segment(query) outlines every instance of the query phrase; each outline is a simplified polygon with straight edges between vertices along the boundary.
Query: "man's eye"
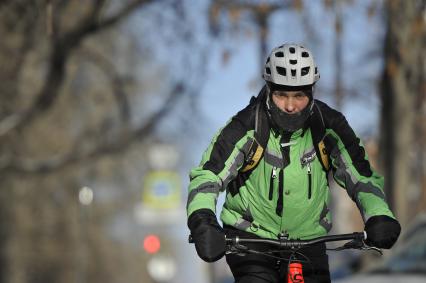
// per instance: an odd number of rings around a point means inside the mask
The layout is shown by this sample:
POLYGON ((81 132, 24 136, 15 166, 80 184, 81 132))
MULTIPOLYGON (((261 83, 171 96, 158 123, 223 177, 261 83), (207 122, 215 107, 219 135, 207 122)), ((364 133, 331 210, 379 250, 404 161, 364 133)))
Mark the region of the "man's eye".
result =
POLYGON ((287 97, 287 94, 285 93, 279 92, 277 92, 273 94, 281 98, 282 97, 287 97))

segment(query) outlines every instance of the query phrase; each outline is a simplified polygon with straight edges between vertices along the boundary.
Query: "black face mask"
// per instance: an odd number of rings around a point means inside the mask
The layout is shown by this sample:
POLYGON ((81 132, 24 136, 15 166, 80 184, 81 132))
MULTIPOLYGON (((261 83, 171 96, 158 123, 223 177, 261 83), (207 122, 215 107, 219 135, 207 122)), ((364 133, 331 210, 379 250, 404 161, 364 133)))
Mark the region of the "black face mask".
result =
POLYGON ((301 111, 297 113, 291 114, 287 113, 283 111, 273 102, 272 97, 271 91, 268 95, 266 102, 269 115, 272 120, 276 125, 279 129, 283 131, 294 132, 304 127, 306 122, 310 116, 312 112, 313 106, 313 100, 310 96, 310 101, 308 105, 301 111))

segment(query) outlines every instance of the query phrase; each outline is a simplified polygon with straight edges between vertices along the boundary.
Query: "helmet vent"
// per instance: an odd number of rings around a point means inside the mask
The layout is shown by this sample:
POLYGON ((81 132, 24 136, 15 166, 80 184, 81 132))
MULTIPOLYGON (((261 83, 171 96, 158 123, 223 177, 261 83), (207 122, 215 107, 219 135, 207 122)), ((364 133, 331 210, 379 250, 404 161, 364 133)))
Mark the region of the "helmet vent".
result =
POLYGON ((294 47, 290 47, 289 49, 290 53, 294 54, 295 52, 295 48, 294 47))
POLYGON ((265 69, 267 74, 270 75, 271 75, 271 71, 269 67, 266 67, 265 69))
POLYGON ((296 70, 295 69, 291 69, 291 74, 294 78, 296 75, 296 70))
POLYGON ((304 76, 308 74, 310 69, 309 65, 308 67, 305 67, 301 69, 301 75, 304 76))
POLYGON ((306 58, 309 57, 309 53, 305 51, 302 52, 302 57, 306 58))
POLYGON ((279 74, 283 76, 286 76, 286 68, 281 67, 277 66, 276 69, 278 73, 279 74))
POLYGON ((315 74, 319 73, 318 72, 318 70, 316 66, 315 68, 315 74))
POLYGON ((281 52, 277 52, 275 53, 275 57, 284 57, 284 53, 280 51, 281 52))
POLYGON ((294 65, 297 64, 297 60, 290 60, 290 64, 294 65))
POLYGON ((268 57, 266 61, 266 63, 269 63, 270 61, 270 57, 268 57))

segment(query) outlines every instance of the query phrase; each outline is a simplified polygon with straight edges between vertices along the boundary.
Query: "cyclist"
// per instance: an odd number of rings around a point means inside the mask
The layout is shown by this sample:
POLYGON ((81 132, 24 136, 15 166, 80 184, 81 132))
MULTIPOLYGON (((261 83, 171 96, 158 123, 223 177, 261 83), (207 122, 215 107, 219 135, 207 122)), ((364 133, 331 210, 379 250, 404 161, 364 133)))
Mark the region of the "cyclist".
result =
MULTIPOLYGON (((331 230, 331 216, 328 208, 330 196, 327 174, 332 174, 337 183, 343 187, 359 209, 364 221, 367 234, 367 244, 384 249, 391 248, 399 236, 401 227, 387 204, 383 190, 383 178, 372 169, 362 144, 342 114, 313 97, 315 84, 320 76, 311 51, 299 44, 284 44, 272 50, 264 65, 263 77, 266 83, 259 95, 245 108, 236 114, 216 135, 203 155, 200 165, 191 171, 187 206, 188 222, 198 255, 209 263, 221 258, 225 251, 225 235, 234 236, 269 238, 309 239, 325 235, 331 230), (218 194, 226 190, 226 196, 221 215, 223 229, 218 223, 215 213, 218 194)), ((237 282, 277 282, 286 276, 286 264, 261 255, 249 254, 245 256, 230 254, 225 257, 237 282)), ((305 282, 331 282, 325 245, 321 244, 302 251, 307 256, 312 267, 304 270, 305 282)))

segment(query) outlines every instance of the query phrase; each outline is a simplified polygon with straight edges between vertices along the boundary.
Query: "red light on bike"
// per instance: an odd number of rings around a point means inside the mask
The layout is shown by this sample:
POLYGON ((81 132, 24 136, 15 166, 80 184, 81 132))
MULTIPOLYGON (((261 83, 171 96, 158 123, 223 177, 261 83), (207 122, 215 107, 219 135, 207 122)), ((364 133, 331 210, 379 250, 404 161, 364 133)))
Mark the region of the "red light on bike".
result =
POLYGON ((144 238, 143 245, 144 250, 148 253, 153 254, 158 252, 161 246, 159 237, 155 235, 149 235, 144 238))
POLYGON ((302 271, 302 264, 298 262, 292 262, 289 264, 288 271, 288 275, 287 282, 292 283, 304 283, 304 279, 302 271))

